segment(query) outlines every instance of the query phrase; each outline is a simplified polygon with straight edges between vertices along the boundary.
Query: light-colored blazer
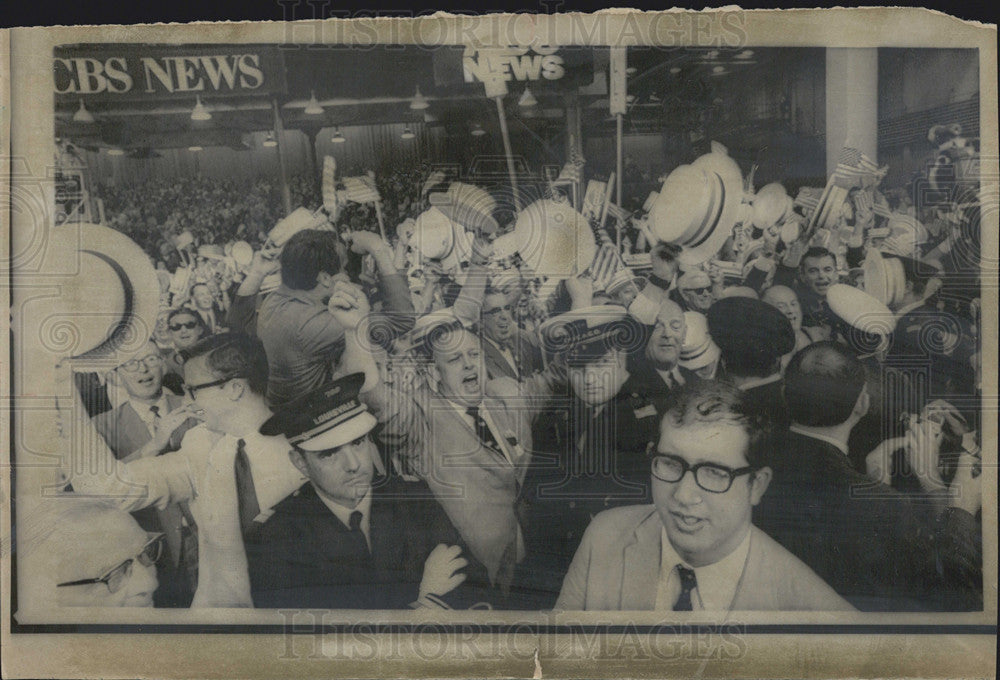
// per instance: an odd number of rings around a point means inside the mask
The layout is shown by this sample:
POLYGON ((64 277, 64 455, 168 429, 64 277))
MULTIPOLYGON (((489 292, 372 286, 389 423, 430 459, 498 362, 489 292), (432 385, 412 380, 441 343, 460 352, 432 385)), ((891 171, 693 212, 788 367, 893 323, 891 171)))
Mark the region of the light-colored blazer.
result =
MULTIPOLYGON (((588 528, 566 576, 556 606, 559 610, 654 610, 660 572, 662 525, 655 504, 617 508, 598 514, 588 528)), ((735 594, 731 611, 832 611, 853 610, 852 606, 838 595, 807 566, 756 527, 751 527, 750 549, 746 566, 735 594)))
POLYGON ((511 353, 518 364, 517 372, 493 343, 484 338, 482 342, 483 356, 487 374, 490 379, 503 378, 510 378, 514 380, 523 380, 542 368, 541 354, 536 342, 528 332, 516 329, 511 353))

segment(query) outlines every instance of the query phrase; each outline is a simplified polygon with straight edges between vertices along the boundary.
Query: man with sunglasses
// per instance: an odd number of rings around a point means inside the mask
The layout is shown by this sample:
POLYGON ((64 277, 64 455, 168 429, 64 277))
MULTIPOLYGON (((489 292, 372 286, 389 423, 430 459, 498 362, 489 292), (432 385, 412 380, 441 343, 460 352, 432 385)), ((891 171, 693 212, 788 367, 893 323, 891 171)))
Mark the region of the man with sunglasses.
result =
POLYGON ((537 345, 528 333, 519 328, 513 316, 513 307, 508 297, 501 291, 494 289, 487 289, 484 298, 481 316, 482 346, 487 375, 489 379, 507 377, 520 382, 542 368, 541 355, 537 345))
POLYGON ((672 396, 650 459, 654 504, 611 509, 593 518, 567 574, 555 608, 569 610, 780 611, 799 610, 836 611, 852 607, 797 558, 751 524, 751 511, 766 492, 772 474, 762 458, 768 438, 742 393, 721 383, 707 381, 684 387, 672 396))
POLYGON ((684 311, 695 311, 701 313, 705 313, 717 297, 714 285, 709 274, 701 270, 697 269, 685 273, 678 278, 677 287, 683 303, 684 311))

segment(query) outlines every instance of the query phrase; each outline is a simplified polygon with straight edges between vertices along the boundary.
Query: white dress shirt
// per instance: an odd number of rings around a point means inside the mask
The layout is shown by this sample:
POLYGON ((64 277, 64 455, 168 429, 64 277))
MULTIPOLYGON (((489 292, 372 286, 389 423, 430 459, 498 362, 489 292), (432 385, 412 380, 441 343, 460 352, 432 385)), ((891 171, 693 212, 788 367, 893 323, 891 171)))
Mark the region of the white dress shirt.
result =
POLYGON ((150 404, 130 398, 129 402, 132 408, 147 427, 151 437, 155 436, 157 424, 156 417, 151 410, 151 406, 156 406, 160 417, 165 417, 170 410, 165 395, 161 395, 160 399, 154 403, 150 404))
POLYGON ((747 526, 746 534, 742 541, 731 553, 715 563, 696 568, 691 566, 680 557, 671 544, 665 528, 661 531, 661 563, 655 610, 672 610, 681 592, 681 585, 677 567, 681 565, 694 571, 698 585, 691 593, 692 611, 729 611, 741 580, 749 553, 751 532, 747 526))
POLYGON ((362 532, 370 549, 371 549, 370 522, 372 495, 370 489, 354 508, 349 508, 330 499, 317 489, 317 495, 324 504, 337 518, 345 527, 350 528, 350 516, 356 511, 362 512, 362 520, 360 526, 362 532))

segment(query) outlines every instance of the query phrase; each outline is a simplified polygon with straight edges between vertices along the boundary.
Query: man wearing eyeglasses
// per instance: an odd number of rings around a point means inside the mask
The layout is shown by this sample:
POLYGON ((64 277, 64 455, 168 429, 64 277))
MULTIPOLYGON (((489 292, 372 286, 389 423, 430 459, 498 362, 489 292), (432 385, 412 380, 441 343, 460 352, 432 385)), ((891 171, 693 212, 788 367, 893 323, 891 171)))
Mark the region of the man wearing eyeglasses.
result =
POLYGON ((96 460, 77 461, 70 481, 76 491, 119 499, 122 507, 129 510, 187 502, 198 528, 198 583, 191 607, 252 607, 244 538, 253 533, 272 508, 306 480, 287 458, 288 442, 283 436, 261 436, 259 426, 273 415, 265 400, 267 380, 267 359, 260 342, 243 334, 227 333, 210 336, 185 352, 184 375, 186 388, 204 425, 189 430, 179 450, 156 457, 140 459, 127 464, 108 459, 111 453, 98 445, 92 450, 85 447, 91 440, 84 429, 76 455, 95 456, 96 460))
POLYGON ((482 345, 486 370, 489 379, 507 377, 520 382, 542 368, 541 355, 536 343, 532 341, 530 334, 519 328, 513 316, 513 308, 507 296, 497 289, 487 289, 484 299, 481 317, 482 345))
POLYGON ((705 313, 715 300, 716 296, 712 281, 709 274, 699 269, 684 273, 678 279, 677 287, 685 309, 684 311, 693 311, 705 313))
MULTIPOLYGON (((127 462, 178 450, 186 432, 198 424, 197 413, 182 398, 163 389, 164 361, 156 345, 149 341, 135 355, 107 373, 106 378, 109 387, 124 391, 124 398, 118 406, 93 418, 94 425, 117 459, 127 462)), ((161 563, 161 587, 156 596, 157 606, 187 606, 193 594, 193 586, 185 576, 185 538, 193 529, 193 520, 185 520, 186 507, 175 504, 160 509, 146 508, 135 512, 136 519, 145 530, 165 533, 167 547, 161 563)), ((186 554, 192 560, 196 559, 188 549, 186 554)))
POLYGON ((752 510, 766 492, 772 474, 762 458, 768 438, 738 389, 708 381, 688 386, 673 395, 661 424, 658 442, 650 449, 654 504, 618 508, 599 514, 589 526, 565 579, 555 608, 566 610, 780 611, 799 610, 832 611, 853 609, 803 563, 750 523, 752 510))

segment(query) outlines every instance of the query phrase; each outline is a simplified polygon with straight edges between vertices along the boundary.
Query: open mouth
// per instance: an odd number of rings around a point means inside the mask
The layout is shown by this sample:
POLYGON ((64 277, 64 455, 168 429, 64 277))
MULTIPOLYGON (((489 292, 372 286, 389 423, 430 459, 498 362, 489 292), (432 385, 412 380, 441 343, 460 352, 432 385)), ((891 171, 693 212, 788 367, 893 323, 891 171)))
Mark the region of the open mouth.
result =
POLYGON ((687 533, 693 533, 700 529, 705 524, 705 520, 699 517, 677 512, 670 513, 676 527, 681 531, 687 533))
POLYGON ((147 387, 153 384, 154 380, 152 375, 150 375, 145 377, 137 379, 136 382, 139 386, 147 387))
POLYGON ((473 374, 465 377, 462 381, 463 386, 468 390, 477 390, 479 386, 479 379, 478 375, 473 374))

